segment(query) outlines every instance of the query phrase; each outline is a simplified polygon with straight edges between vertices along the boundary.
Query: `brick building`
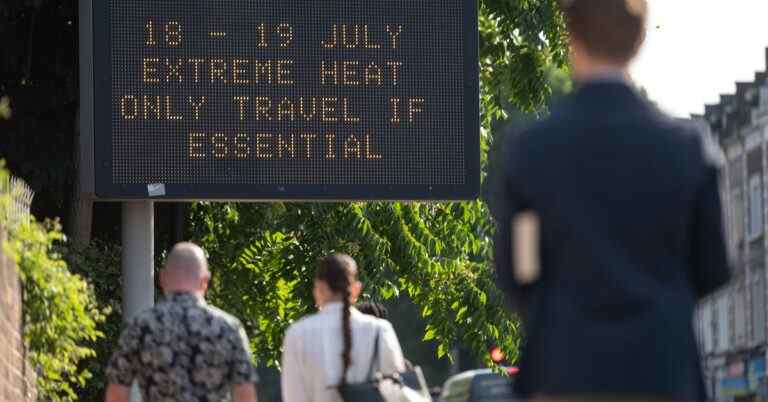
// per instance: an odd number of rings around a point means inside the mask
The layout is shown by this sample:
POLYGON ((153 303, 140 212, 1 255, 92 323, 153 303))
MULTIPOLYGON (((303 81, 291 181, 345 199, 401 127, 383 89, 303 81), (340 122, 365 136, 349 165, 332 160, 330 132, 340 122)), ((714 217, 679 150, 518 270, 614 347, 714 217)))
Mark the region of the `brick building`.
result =
MULTIPOLYGON (((18 401, 23 402, 32 402, 36 400, 34 373, 31 367, 27 364, 26 353, 22 339, 22 322, 21 291, 18 273, 12 261, 4 255, 0 247, 0 402, 18 401)), ((0 241, 4 236, 0 232, 0 241)))
POLYGON ((32 196, 31 190, 19 180, 11 180, 10 182, 0 183, 0 191, 4 195, 13 194, 12 202, 4 212, 6 216, 0 217, 0 402, 33 402, 37 399, 35 371, 28 363, 27 352, 23 339, 22 290, 18 271, 14 261, 4 254, 4 244, 6 237, 6 225, 14 225, 29 218, 29 208, 32 196))
POLYGON ((735 263, 734 279, 731 284, 702 302, 696 314, 695 323, 699 336, 708 391, 712 400, 728 402, 753 401, 768 401, 768 378, 766 374, 766 359, 768 355, 767 317, 768 311, 768 258, 768 145, 768 49, 766 49, 766 71, 757 73, 753 82, 736 83, 736 94, 722 95, 719 103, 706 106, 704 116, 697 117, 719 144, 725 157, 722 177, 722 192, 729 240, 735 263))

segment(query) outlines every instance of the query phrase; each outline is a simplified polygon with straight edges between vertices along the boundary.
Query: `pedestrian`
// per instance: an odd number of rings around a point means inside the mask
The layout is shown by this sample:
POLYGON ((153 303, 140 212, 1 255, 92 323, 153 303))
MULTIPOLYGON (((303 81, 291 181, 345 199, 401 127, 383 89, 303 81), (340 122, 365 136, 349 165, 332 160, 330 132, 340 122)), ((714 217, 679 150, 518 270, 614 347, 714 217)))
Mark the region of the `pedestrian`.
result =
MULTIPOLYGON (((430 395, 421 367, 416 366, 408 359, 404 357, 405 372, 400 373, 400 380, 405 385, 412 389, 421 391, 423 395, 430 395)), ((356 304, 356 307, 361 313, 373 316, 381 319, 388 320, 389 311, 383 304, 377 302, 369 301, 356 304)))
POLYGON ((316 268, 313 291, 313 296, 320 312, 306 317, 291 325, 285 336, 283 348, 281 383, 283 402, 342 402, 339 386, 364 383, 370 380, 371 366, 377 367, 379 372, 389 374, 404 371, 405 367, 402 351, 394 329, 388 321, 363 314, 353 307, 362 290, 362 283, 358 280, 356 263, 349 255, 335 254, 319 260, 316 268))
POLYGON ((550 116, 511 139, 504 156, 505 165, 492 204, 497 223, 495 259, 499 287, 504 290, 523 320, 525 335, 515 388, 522 396, 541 401, 669 400, 700 401, 706 398, 692 322, 695 303, 728 282, 730 276, 718 186, 718 162, 707 140, 692 127, 667 117, 641 96, 628 80, 628 67, 644 41, 647 12, 646 0, 561 0, 561 6, 569 33, 571 70, 577 89, 552 110, 550 116))
POLYGON ((238 320, 222 311, 207 305, 204 300, 210 277, 207 261, 202 248, 190 243, 178 243, 172 250, 160 275, 160 282, 165 294, 164 301, 132 318, 120 336, 117 348, 110 360, 106 372, 109 383, 106 394, 106 402, 128 402, 130 385, 136 380, 144 402, 220 402, 233 400, 237 402, 255 402, 256 370, 252 363, 247 337, 242 326, 238 320))
POLYGON ((364 314, 373 316, 381 319, 388 320, 389 313, 387 308, 383 304, 375 302, 370 301, 368 302, 364 302, 356 305, 357 310, 364 314))

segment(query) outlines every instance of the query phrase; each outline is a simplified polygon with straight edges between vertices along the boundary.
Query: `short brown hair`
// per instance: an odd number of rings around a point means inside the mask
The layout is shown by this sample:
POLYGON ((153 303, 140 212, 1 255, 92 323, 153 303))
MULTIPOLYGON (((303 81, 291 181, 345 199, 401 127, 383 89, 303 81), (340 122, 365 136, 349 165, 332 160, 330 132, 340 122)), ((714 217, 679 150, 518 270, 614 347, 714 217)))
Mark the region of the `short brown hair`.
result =
POLYGON ((644 37, 648 8, 646 0, 560 0, 560 4, 565 16, 568 29, 572 37, 582 42, 588 52, 593 56, 605 59, 614 62, 626 63, 634 57, 644 37))

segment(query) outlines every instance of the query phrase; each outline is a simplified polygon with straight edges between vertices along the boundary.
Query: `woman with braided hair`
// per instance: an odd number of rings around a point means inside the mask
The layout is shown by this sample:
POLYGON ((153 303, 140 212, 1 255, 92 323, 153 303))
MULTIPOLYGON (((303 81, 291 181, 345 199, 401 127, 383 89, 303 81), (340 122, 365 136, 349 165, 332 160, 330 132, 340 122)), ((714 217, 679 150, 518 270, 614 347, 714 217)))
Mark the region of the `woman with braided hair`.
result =
POLYGON ((404 371, 405 367, 402 351, 394 329, 388 321, 360 313, 354 306, 362 290, 362 285, 357 276, 357 264, 350 256, 343 254, 334 254, 319 260, 316 267, 313 294, 319 312, 306 317, 290 326, 285 336, 283 348, 281 384, 283 402, 343 402, 337 388, 344 385, 361 383, 369 380, 370 368, 376 350, 376 371, 383 373, 392 373, 404 371))

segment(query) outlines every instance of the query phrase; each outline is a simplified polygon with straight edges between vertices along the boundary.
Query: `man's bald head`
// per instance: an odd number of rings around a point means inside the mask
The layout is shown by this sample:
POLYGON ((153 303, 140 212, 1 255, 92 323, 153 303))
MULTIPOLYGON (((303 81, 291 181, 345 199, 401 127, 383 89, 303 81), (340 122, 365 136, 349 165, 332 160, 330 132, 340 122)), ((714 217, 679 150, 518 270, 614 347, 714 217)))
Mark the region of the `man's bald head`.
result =
POLYGON ((204 293, 206 289, 210 274, 206 257, 203 249, 192 243, 185 242, 177 244, 173 247, 166 260, 165 266, 161 275, 161 279, 162 285, 166 293, 175 292, 191 292, 204 293))
POLYGON ((198 246, 192 243, 186 242, 175 244, 167 258, 165 266, 165 270, 189 276, 193 278, 201 278, 209 275, 207 259, 203 250, 198 246))

